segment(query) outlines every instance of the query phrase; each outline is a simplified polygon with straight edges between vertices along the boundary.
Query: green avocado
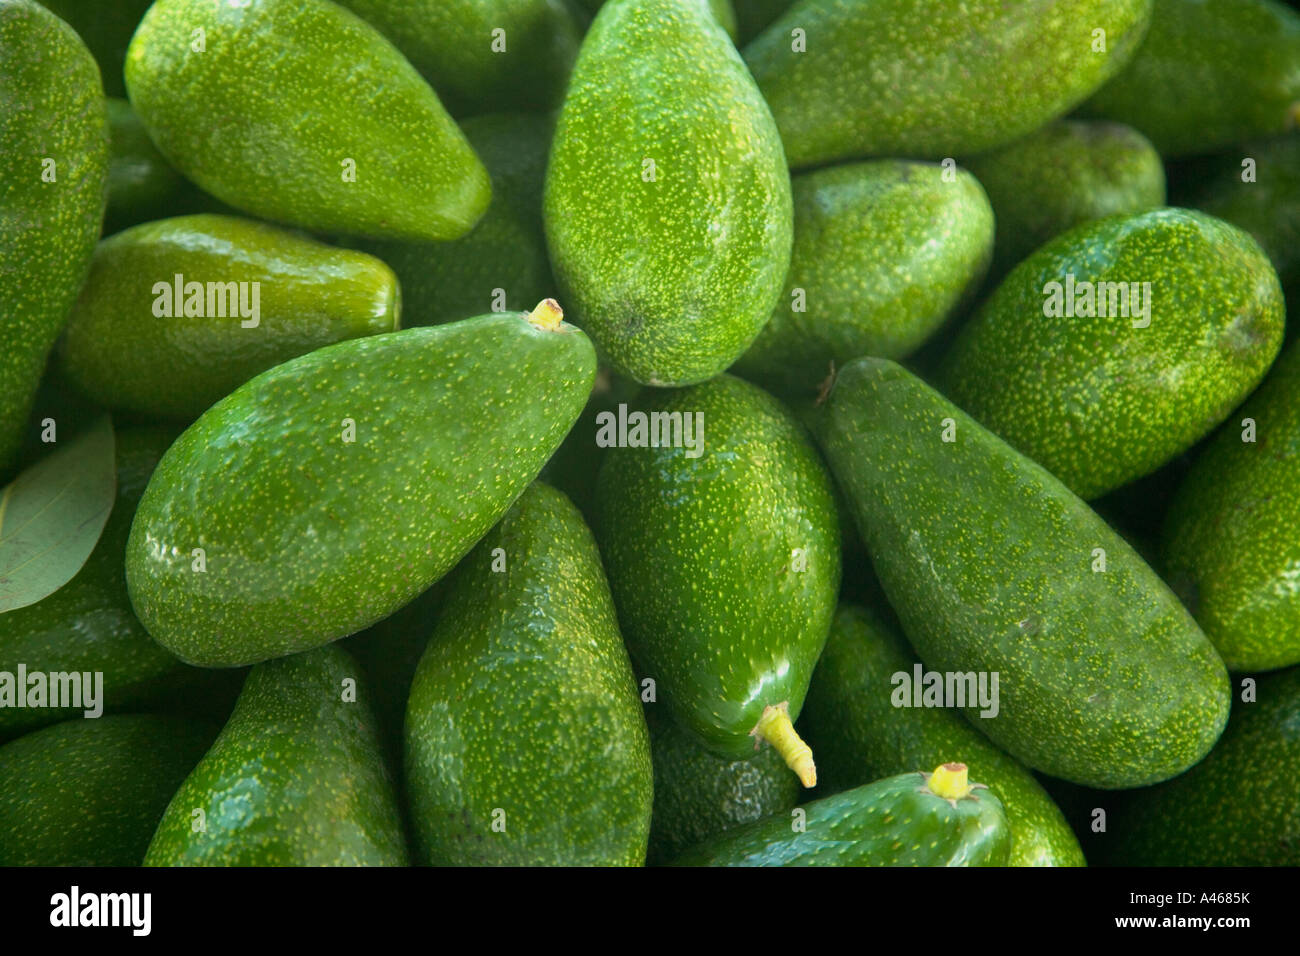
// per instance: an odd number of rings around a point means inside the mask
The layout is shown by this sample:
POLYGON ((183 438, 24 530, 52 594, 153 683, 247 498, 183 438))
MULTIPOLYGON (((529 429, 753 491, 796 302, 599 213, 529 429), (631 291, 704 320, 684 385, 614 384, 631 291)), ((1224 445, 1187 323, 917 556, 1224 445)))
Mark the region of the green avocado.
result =
POLYGON ((899 359, 916 350, 975 290, 983 278, 993 249, 994 215, 983 189, 970 173, 933 164, 886 160, 832 167, 794 177, 794 244, 790 269, 777 310, 732 370, 780 393, 813 396, 832 362, 840 364, 866 354, 899 359))
POLYGON ((653 788, 649 741, 634 679, 594 540, 575 507, 559 491, 535 482, 446 582, 446 598, 410 689, 405 732, 406 785, 421 863, 433 865, 642 865, 649 833, 653 788))
POLYGON ((199 214, 144 223, 102 240, 58 347, 59 368, 67 380, 104 407, 189 422, 254 375, 327 344, 398 329, 401 299, 397 278, 387 265, 368 254, 335 248, 270 225, 230 216, 199 214))
POLYGON ((130 225, 160 217, 175 207, 192 188, 154 146, 140 120, 126 100, 109 98, 106 102, 111 141, 111 149, 107 180, 108 198, 105 233, 110 234, 130 225))
POLYGON ((103 219, 109 148, 109 134, 99 72, 94 59, 70 27, 33 0, 0 0, 0 185, 0 480, 8 473, 23 442, 23 431, 49 355, 87 271, 103 219))
POLYGON ((1000 0, 972 0, 958 4, 943 0, 800 0, 744 48, 744 57, 776 119, 792 169, 867 156, 899 156, 937 160, 977 153, 1019 139, 1073 108, 1113 75, 1131 58, 1148 24, 1152 0, 1044 0, 1010 3, 1000 0))
POLYGON ((317 350, 262 373, 213 406, 177 440, 159 464, 134 518, 125 558, 132 605, 153 638, 187 662, 208 666, 237 666, 307 650, 359 631, 401 608, 449 571, 531 482, 581 412, 595 376, 595 356, 587 336, 561 321, 559 307, 549 300, 532 313, 505 313, 357 339, 317 350))
POLYGON ((822 787, 828 793, 846 790, 915 766, 934 766, 957 755, 967 762, 972 776, 987 783, 1003 802, 1011 832, 1008 866, 1083 866, 1083 851, 1061 811, 1026 768, 994 746, 968 722, 945 707, 921 707, 911 690, 919 661, 902 636, 877 613, 855 606, 842 604, 811 682, 800 725, 817 758, 822 787))
POLYGON ((792 213, 788 173, 773 118, 737 52, 701 0, 611 0, 603 6, 584 41, 557 127, 545 183, 544 220, 555 275, 575 314, 616 370, 646 385, 689 385, 707 380, 730 366, 757 335, 776 305, 790 260, 792 213))
POLYGON ((998 716, 979 718, 980 704, 967 701, 963 711, 992 742, 1035 770, 1100 789, 1123 789, 1158 782, 1182 772, 1206 755, 1228 718, 1229 686, 1223 663, 1180 601, 1122 538, 1050 473, 1010 447, 909 372, 889 360, 861 358, 840 370, 814 427, 833 473, 850 502, 876 572, 909 640, 928 669, 946 674, 999 677, 998 716))
POLYGON ((1248 673, 1300 664, 1300 518, 1300 344, 1292 344, 1263 383, 1208 446, 1180 486, 1167 514, 1163 548, 1165 577, 1188 606, 1231 670, 1248 673))
MULTIPOLYGON (((704 0, 711 13, 733 41, 737 41, 738 29, 738 17, 739 9, 733 5, 732 0, 704 0)), ((607 0, 577 0, 592 16, 597 13, 607 0)), ((741 8, 748 4, 754 3, 756 0, 737 0, 741 8)))
POLYGON ((321 231, 384 238, 448 241, 466 234, 487 208, 491 193, 487 172, 432 90, 402 55, 370 25, 330 0, 245 0, 239 3, 215 3, 210 0, 157 0, 146 14, 128 49, 126 81, 131 103, 162 154, 189 179, 219 199, 249 214, 321 231))
POLYGON ((144 857, 144 866, 404 866, 409 862, 393 782, 382 758, 367 687, 357 662, 339 647, 326 647, 252 668, 233 713, 218 737, 171 798, 144 857))
POLYGON ((629 409, 604 417, 596 443, 608 447, 597 481, 594 523, 629 650, 675 719, 717 754, 735 760, 752 754, 757 736, 770 742, 809 787, 815 780, 812 757, 792 729, 834 613, 841 573, 840 534, 832 482, 803 426, 776 400, 750 383, 725 375, 688 389, 648 391, 629 409))
POLYGON ((1166 208, 1083 224, 1054 239, 1016 267, 959 333, 934 374, 936 385, 959 407, 1043 466, 1084 499, 1090 499, 1150 473, 1206 436, 1258 385, 1281 347, 1286 316, 1277 275, 1259 245, 1241 229, 1199 212, 1166 208))
POLYGON ((173 717, 148 715, 120 715, 89 719, 73 719, 38 730, 0 747, 0 866, 138 866, 170 797, 201 757, 216 733, 215 725, 173 717))
POLYGON ((1117 214, 1141 212, 1166 205, 1166 181, 1162 160, 1150 142, 1139 132, 1122 124, 1098 121, 1064 120, 1049 125, 1017 142, 968 160, 966 164, 986 190, 998 223, 993 273, 1001 276, 1051 238, 1079 224, 1117 214))
POLYGON ((1129 64, 1082 107, 1085 115, 1122 122, 1143 131, 1165 158, 1213 151, 1254 138, 1279 134, 1295 128, 1300 114, 1300 14, 1273 0, 1155 0, 1149 32, 1129 64))
POLYGON ((107 96, 120 98, 125 95, 123 68, 129 42, 141 19, 153 0, 39 0, 44 5, 75 29, 96 59, 102 75, 103 88, 107 96))

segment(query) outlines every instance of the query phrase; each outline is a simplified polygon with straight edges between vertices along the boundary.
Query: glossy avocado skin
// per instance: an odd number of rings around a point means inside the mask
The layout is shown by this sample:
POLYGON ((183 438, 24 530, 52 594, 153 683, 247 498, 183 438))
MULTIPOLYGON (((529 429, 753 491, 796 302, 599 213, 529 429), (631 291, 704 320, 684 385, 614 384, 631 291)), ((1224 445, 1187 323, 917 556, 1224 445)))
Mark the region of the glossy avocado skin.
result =
POLYGON ((0 866, 138 866, 170 797, 206 750, 218 730, 213 724, 174 717, 130 714, 87 719, 76 718, 30 733, 0 748, 0 866))
POLYGON ((328 0, 251 0, 238 4, 191 0, 159 0, 149 9, 127 52, 126 79, 131 102, 161 153, 188 178, 221 200, 252 215, 324 232, 435 241, 459 238, 481 217, 491 197, 488 175, 433 91, 393 46, 360 18, 328 0), (191 52, 196 30, 204 30, 206 52, 191 52))
POLYGON ((1256 241, 1236 227, 1196 211, 1167 208, 1086 223, 1054 239, 1017 266, 960 332, 935 373, 936 387, 985 426, 1047 468, 1083 499, 1090 499, 1150 473, 1212 431, 1260 382, 1281 346, 1286 315, 1277 275, 1256 241), (1047 315, 1049 283, 1058 283, 1062 293, 1072 274, 1075 283, 1149 284, 1149 315, 1084 316, 1047 315))
POLYGON ((159 465, 137 511, 127 548, 127 578, 133 606, 154 639, 188 662, 209 666, 238 666, 306 650, 361 630, 396 611, 442 577, 496 521, 535 476, 582 410, 595 376, 595 357, 588 338, 569 324, 543 330, 522 313, 500 313, 445 325, 356 339, 317 350, 262 373, 213 406, 177 440, 159 465), (204 548, 204 571, 196 572, 195 548, 204 548))
POLYGON ((1055 122, 1010 145, 967 160, 967 165, 986 191, 998 221, 994 273, 1000 277, 1051 238, 1079 224, 1117 214, 1136 213, 1165 205, 1166 182, 1163 164, 1153 145, 1138 131, 1118 123, 1067 119, 1055 122))
POLYGON ((814 396, 832 361, 839 365, 862 355, 901 358, 915 350, 975 291, 988 266, 994 235, 994 213, 980 184, 965 170, 946 171, 937 164, 885 160, 838 166, 796 176, 793 181, 795 220, 792 259, 783 294, 772 317, 734 367, 734 371, 782 394, 814 396))
POLYGON ((680 723, 717 754, 739 760, 753 753, 751 733, 766 707, 788 702, 791 720, 796 718, 833 615, 840 578, 840 536, 831 480, 803 427, 780 403, 752 384, 724 375, 696 388, 644 392, 632 410, 704 415, 703 454, 687 458, 687 447, 610 447, 598 476, 593 521, 628 646, 642 676, 655 680, 657 697, 680 723))
POLYGON ((1200 456, 1178 490, 1167 514, 1162 551, 1166 577, 1216 646, 1230 670, 1248 673, 1300 664, 1300 596, 1295 583, 1300 560, 1300 546, 1295 533, 1300 522, 1300 347, 1293 343, 1273 367, 1263 385, 1238 410, 1200 456), (1253 443, 1242 441, 1245 420, 1252 419, 1256 432, 1253 443))
POLYGON ((1014 4, 993 0, 954 4, 944 0, 801 0, 746 46, 743 55, 776 119, 792 169, 869 156, 900 156, 937 160, 995 148, 1024 136, 1071 109, 1117 72, 1135 51, 1150 17, 1151 0, 1042 0, 1014 4), (1093 52, 1093 30, 1106 30, 1106 52, 1093 52), (797 52, 795 30, 803 31, 805 49, 797 52))
POLYGON ((1 0, 0 5, 0 165, 0 481, 6 480, 22 443, 24 427, 50 352, 86 273, 103 218, 109 147, 108 128, 98 66, 71 27, 33 0, 1 0))
POLYGON ((270 367, 329 344, 398 329, 401 300, 397 277, 385 263, 367 254, 337 248, 270 225, 232 216, 201 214, 147 222, 102 240, 58 346, 61 372, 84 393, 107 408, 189 422, 252 377, 270 367), (256 283, 258 315, 248 319, 239 307, 248 305, 256 283), (220 300, 208 295, 212 282, 222 285, 220 300), (201 283, 197 299, 191 299, 190 283, 201 283), (177 276, 183 276, 183 295, 175 295, 177 276), (166 294, 165 311, 159 315, 160 291, 166 294), (189 313, 197 301, 199 315, 189 313))
POLYGON ((1280 134, 1295 128, 1300 100, 1300 14, 1273 0, 1155 0, 1150 30, 1128 66, 1085 104, 1083 114, 1126 123, 1142 131, 1165 157, 1211 152, 1249 139, 1280 134))
POLYGON ((576 508, 559 491, 535 482, 448 580, 446 598, 412 685, 406 719, 406 779, 420 862, 433 865, 641 865, 645 860, 653 791, 649 741, 636 686, 595 542, 576 508))
POLYGON ((968 765, 971 778, 987 784, 1002 801, 1012 835, 1007 864, 1013 866, 1084 866, 1084 856, 1063 814, 1026 767, 998 749, 958 714, 946 708, 897 707, 892 703, 896 673, 911 681, 918 658, 900 634, 876 612, 852 605, 841 605, 811 684, 801 720, 802 729, 817 758, 820 786, 827 793, 838 792, 917 767, 932 767, 958 758, 968 765))
POLYGON ((144 856, 144 866, 403 866, 409 862, 392 780, 384 763, 366 685, 356 661, 339 647, 329 647, 256 666, 249 674, 234 711, 218 738, 173 795, 144 856), (203 829, 195 830, 195 810, 203 810, 203 829))
POLYGON ((1100 789, 1134 788, 1172 777, 1198 762, 1218 738, 1227 717, 1229 690, 1224 664, 1177 598, 1121 537, 1047 471, 1017 452, 899 365, 865 357, 841 369, 814 428, 832 471, 848 498, 877 574, 912 646, 931 671, 999 673, 999 716, 981 720, 978 705, 965 710, 975 727, 1018 760, 1044 773, 1100 789), (1099 547, 1104 551, 1106 571, 1096 571, 1099 547))
POLYGON ((1000 866, 1006 863, 1011 834, 1001 802, 991 789, 979 789, 951 803, 926 789, 926 773, 910 771, 803 805, 803 831, 794 830, 791 815, 785 812, 725 833, 688 851, 673 862, 677 866, 1000 866))
POLYGON ((586 36, 559 119, 548 166, 543 211, 551 259, 564 300, 616 370, 644 384, 681 386, 705 381, 727 368, 753 340, 775 307, 790 260, 792 213, 788 172, 772 116, 733 45, 700 0, 609 0, 586 36))

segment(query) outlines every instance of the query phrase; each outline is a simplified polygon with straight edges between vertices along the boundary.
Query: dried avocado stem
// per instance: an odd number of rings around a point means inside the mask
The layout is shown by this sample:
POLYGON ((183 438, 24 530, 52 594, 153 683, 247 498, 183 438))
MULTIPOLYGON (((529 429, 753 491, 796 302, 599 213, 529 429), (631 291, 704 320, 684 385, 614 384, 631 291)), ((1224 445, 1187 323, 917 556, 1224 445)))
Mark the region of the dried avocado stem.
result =
POLYGON ((756 750, 761 740, 766 740, 780 755, 788 767, 796 773, 804 787, 810 788, 816 785, 816 770, 811 749, 799 736, 795 730, 788 713, 788 701, 765 707, 762 715, 750 734, 756 738, 756 750))
POLYGON ((938 797, 952 801, 963 799, 971 793, 973 787, 968 780, 968 769, 965 764, 953 762, 940 765, 929 776, 927 780, 928 789, 938 797))
POLYGON ((540 329, 547 331, 555 331, 559 329, 564 317, 563 310, 555 299, 549 298, 540 302, 527 317, 529 322, 540 329))

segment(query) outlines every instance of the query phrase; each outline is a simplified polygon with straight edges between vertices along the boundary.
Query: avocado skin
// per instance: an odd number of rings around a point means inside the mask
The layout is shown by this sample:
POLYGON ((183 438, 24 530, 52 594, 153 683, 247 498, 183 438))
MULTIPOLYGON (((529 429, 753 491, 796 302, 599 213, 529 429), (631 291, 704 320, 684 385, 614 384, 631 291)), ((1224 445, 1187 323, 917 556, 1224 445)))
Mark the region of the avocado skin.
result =
POLYGON ((954 804, 925 790, 926 776, 920 772, 908 772, 804 804, 804 832, 794 831, 790 815, 783 813, 722 834, 686 852, 672 864, 680 866, 1003 866, 1007 859, 1011 834, 1001 802, 992 790, 979 789, 954 804))
POLYGON ((108 97, 125 97, 123 67, 129 42, 141 19, 153 0, 39 0, 42 4, 74 28, 95 58, 101 72, 104 91, 108 97))
POLYGON ((744 57, 775 117, 791 169, 881 155, 939 160, 995 148, 1024 136, 1073 108, 1119 70, 1136 49, 1150 17, 1151 0, 1033 0, 1017 3, 983 0, 954 4, 946 0, 804 0, 794 5, 744 48, 744 57), (1092 53, 1092 30, 1105 28, 1108 53, 1092 53), (793 51, 792 30, 804 30, 807 51, 793 51))
POLYGON ((1166 520, 1163 551, 1166 579, 1183 599, 1232 671, 1248 672, 1269 670, 1300 663, 1300 594, 1295 585, 1296 568, 1300 566, 1300 546, 1295 533, 1300 524, 1300 354, 1300 346, 1292 344, 1276 364, 1265 381, 1207 447, 1177 491, 1166 520), (1253 418, 1257 431, 1254 443, 1242 442, 1242 421, 1253 418))
POLYGON ((1300 667, 1259 677, 1256 703, 1236 702, 1224 736, 1205 760, 1180 777, 1159 786, 1136 792, 1125 807, 1112 815, 1112 835, 1105 841, 1112 851, 1108 863, 1131 866, 1300 866, 1300 792, 1294 771, 1300 750, 1300 667))
POLYGON ((1165 205, 1166 183, 1163 164, 1153 145, 1139 132, 1121 124, 1101 121, 1059 120, 1013 144, 969 159, 966 164, 986 190, 996 216, 997 228, 994 273, 1000 277, 1049 239, 1079 224, 1117 214, 1140 212, 1165 205))
POLYGON ((463 122, 464 134, 491 174, 492 201, 483 217, 468 235, 456 241, 440 243, 362 241, 357 247, 383 260, 397 273, 403 295, 402 324, 407 327, 432 325, 474 316, 498 309, 528 309, 555 293, 541 214, 543 182, 554 123, 551 116, 511 113, 471 117, 463 122), (496 290, 504 292, 504 305, 498 303, 496 290))
POLYGON ((128 226, 163 216, 180 202, 189 189, 185 180, 157 150, 140 120, 126 99, 108 98, 106 104, 110 131, 111 149, 108 173, 108 203, 104 233, 110 234, 128 226))
POLYGON ((557 490, 534 482, 447 581, 446 599, 412 684, 406 720, 406 779, 420 862, 431 865, 585 866, 642 865, 650 826, 653 785, 649 741, 635 682, 594 540, 575 507, 557 490), (493 829, 497 810, 504 811, 504 832, 493 829), (497 559, 504 560, 504 570, 492 570, 497 559))
POLYGON ((886 160, 832 167, 794 177, 794 244, 790 269, 775 312, 732 371, 782 394, 815 395, 829 368, 866 354, 899 359, 916 350, 978 287, 988 267, 994 236, 994 213, 982 188, 970 173, 957 169, 955 182, 945 182, 946 171, 936 164, 886 160), (794 312, 794 291, 803 290, 805 312, 794 312))
POLYGON ((654 768, 654 806, 647 859, 648 865, 663 865, 693 846, 726 831, 792 809, 800 800, 801 786, 773 747, 764 746, 740 760, 715 756, 655 704, 645 706, 654 768))
POLYGON ((203 754, 219 728, 204 722, 157 715, 117 715, 91 719, 75 718, 31 733, 0 747, 0 866, 139 866, 155 827, 175 789, 203 754))
POLYGON ((1280 134, 1295 128, 1300 104, 1300 14, 1270 0, 1155 0, 1151 25, 1142 44, 1125 69, 1094 95, 1082 108, 1083 115, 1123 122, 1144 132, 1165 158, 1211 152, 1249 139, 1280 134))
MULTIPOLYGON (((733 5, 732 0, 705 0, 707 6, 714 17, 733 41, 738 41, 738 20, 739 10, 733 5)), ((606 0, 576 0, 590 15, 595 15, 604 4, 606 0)), ((751 2, 751 0, 739 0, 742 6, 751 2)))
POLYGON ((893 675, 902 672, 910 682, 917 658, 902 636, 876 612, 852 605, 841 605, 810 685, 801 720, 804 736, 817 758, 820 792, 834 793, 919 766, 935 766, 956 758, 968 764, 971 778, 987 784, 1001 798, 1011 830, 1011 844, 1007 862, 1010 866, 1084 866, 1082 849, 1060 810, 1025 767, 998 749, 961 717, 943 708, 893 707, 893 675))
POLYGON ((6 478, 22 445, 24 427, 49 354, 86 273, 103 218, 109 147, 108 127, 97 65, 72 28, 33 0, 0 0, 0 163, 0 482, 6 478), (44 182, 45 160, 53 160, 55 182, 44 182))
POLYGON ((618 371, 644 384, 681 386, 705 381, 730 366, 755 337, 775 307, 790 260, 792 213, 788 173, 770 112, 733 45, 700 0, 612 0, 601 9, 584 42, 558 122, 545 183, 544 220, 554 273, 577 318, 618 371), (645 160, 655 161, 655 180, 647 183, 645 160))
POLYGON ((176 790, 143 857, 145 866, 402 866, 409 863, 393 783, 382 757, 366 684, 358 663, 339 647, 326 647, 252 668, 232 715, 211 747, 176 790), (205 831, 194 832, 195 809, 204 810, 205 831), (343 699, 352 680, 355 699, 343 699))
POLYGON ((1088 500, 1150 473, 1209 433, 1258 385, 1281 347, 1286 315, 1277 276, 1257 242, 1236 227, 1196 211, 1167 208, 1086 223, 1054 239, 1016 267, 959 333, 934 374, 937 387, 966 412, 1049 470, 1080 496, 1088 500), (1079 282, 1151 283, 1149 327, 1135 328, 1130 317, 1045 317, 1046 284, 1066 283, 1069 273, 1079 282))
POLYGON ((628 646, 641 674, 656 681, 657 695, 676 720, 718 755, 737 760, 753 754, 751 733, 766 706, 788 702, 791 720, 797 718, 812 671, 828 634, 840 581, 840 535, 832 482, 805 430, 788 410, 761 389, 726 374, 690 389, 647 391, 631 408, 654 412, 690 412, 704 415, 704 454, 688 459, 685 448, 609 447, 598 477, 593 521, 628 646), (806 571, 792 570, 794 549, 803 549, 806 571))
MULTIPOLYGON (((401 301, 398 280, 386 263, 364 253, 339 249, 267 224, 230 216, 201 214, 154 221, 133 227, 101 242, 57 349, 61 372, 81 391, 106 407, 188 422, 252 377, 270 367, 329 344, 398 329, 401 301), (183 275, 186 282, 259 284, 259 325, 246 329, 236 308, 226 317, 157 316, 155 281, 172 287, 175 275, 183 275)), ((181 310, 182 302, 172 301, 173 310, 181 310)))
POLYGON ((975 727, 1018 760, 1043 773, 1101 789, 1134 788, 1172 777, 1201 760, 1221 733, 1229 706, 1229 685, 1222 661, 1177 598, 1121 537, 1045 469, 1015 451, 910 373, 888 360, 861 358, 841 369, 814 429, 839 484, 849 499, 873 565, 910 642, 929 669, 946 672, 999 672, 999 717, 980 719, 977 707, 965 709, 975 727), (1096 548, 1105 549, 1107 571, 1092 571, 1096 548), (941 441, 944 419, 953 419, 956 441, 941 441))
POLYGON ((500 313, 431 328, 406 330, 327 346, 266 371, 217 403, 180 437, 160 462, 136 513, 127 547, 127 577, 132 603, 152 637, 185 661, 205 666, 239 666, 309 649, 361 630, 396 611, 442 577, 496 521, 535 476, 577 418, 592 387, 596 360, 588 338, 570 325, 546 332, 520 313, 500 313), (192 550, 205 548, 206 573, 194 573, 192 550), (344 420, 355 422, 355 442, 343 441, 344 420))
POLYGON ((128 49, 126 81, 131 103, 160 151, 185 176, 217 198, 251 215, 319 231, 385 238, 447 240, 462 237, 482 215, 491 199, 488 175, 433 91, 393 46, 360 18, 328 0, 255 0, 239 5, 198 0, 158 0, 146 14, 128 49), (194 30, 205 30, 206 53, 190 53, 194 30), (347 181, 346 159, 355 161, 355 181, 347 181))

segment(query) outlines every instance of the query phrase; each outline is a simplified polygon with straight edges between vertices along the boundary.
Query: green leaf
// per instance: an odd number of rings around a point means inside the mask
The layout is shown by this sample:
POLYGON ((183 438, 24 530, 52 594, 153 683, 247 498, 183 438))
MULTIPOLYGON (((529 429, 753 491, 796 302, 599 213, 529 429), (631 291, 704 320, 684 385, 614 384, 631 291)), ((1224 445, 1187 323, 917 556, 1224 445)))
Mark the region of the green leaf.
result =
POLYGON ((0 495, 0 613, 33 604, 59 589, 76 575, 94 549, 113 506, 116 490, 115 443, 111 420, 106 415, 76 438, 19 475, 0 495))

